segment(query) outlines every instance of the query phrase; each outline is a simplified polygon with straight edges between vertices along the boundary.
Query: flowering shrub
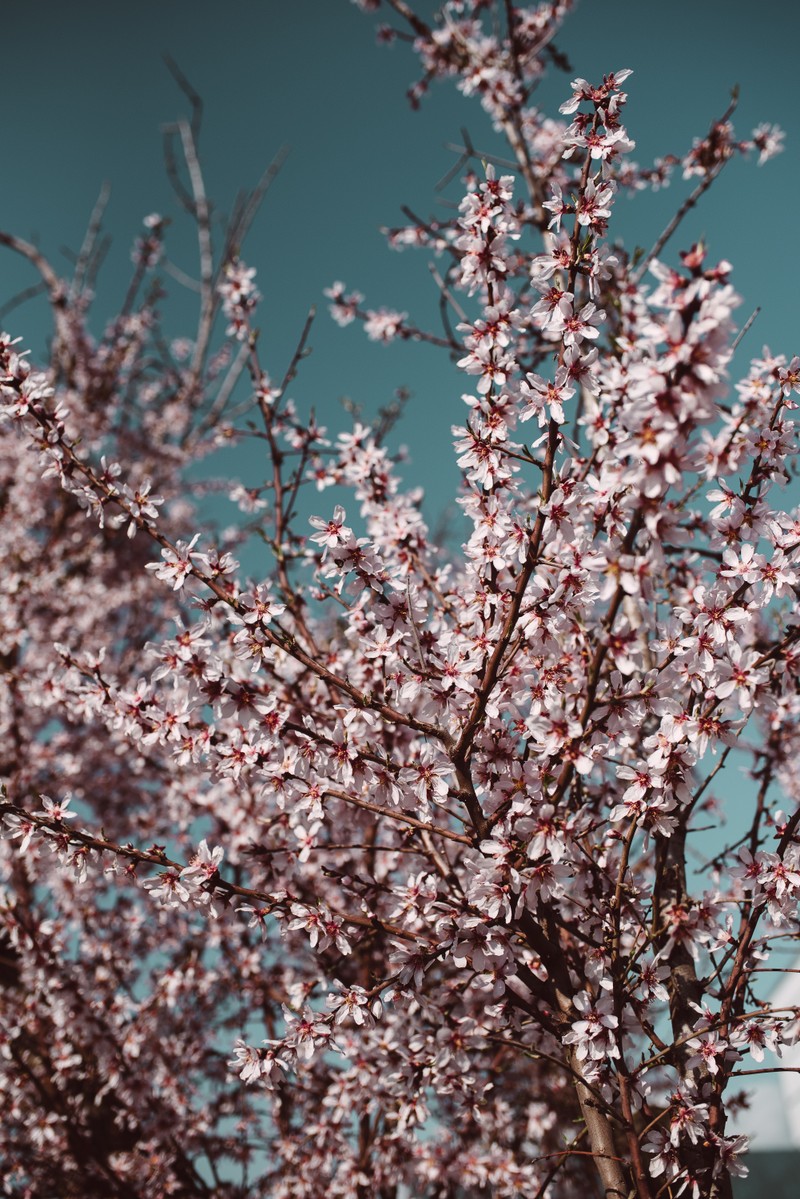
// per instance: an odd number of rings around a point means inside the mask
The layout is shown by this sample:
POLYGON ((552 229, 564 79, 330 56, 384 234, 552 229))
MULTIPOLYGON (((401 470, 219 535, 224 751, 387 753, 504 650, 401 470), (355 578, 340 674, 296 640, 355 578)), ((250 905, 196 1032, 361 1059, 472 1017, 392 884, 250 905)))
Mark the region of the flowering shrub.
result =
POLYGON ((514 173, 470 160, 462 203, 452 220, 391 230, 392 245, 424 247, 438 257, 444 329, 434 333, 334 282, 329 292, 334 319, 380 341, 429 339, 455 358, 467 393, 452 407, 466 541, 457 555, 437 546, 385 443, 386 420, 329 435, 289 395, 309 331, 279 383, 258 354, 256 270, 238 258, 254 203, 243 203, 217 261, 192 124, 177 127, 200 240, 200 302, 195 334, 169 342, 156 311, 167 221, 147 217, 125 306, 99 339, 89 332, 88 258, 64 281, 35 248, 4 232, 1 242, 32 260, 49 293, 55 323, 50 362, 35 370, 17 337, 0 338, 0 533, 4 574, 0 620, 3 834, 0 850, 0 1146, 7 1196, 549 1196, 729 1196, 747 1144, 725 1124, 742 1076, 765 1070, 798 1035, 800 1011, 769 1004, 771 950, 797 933, 800 890, 800 629, 792 612, 800 577, 800 512, 776 498, 795 457, 800 360, 764 352, 732 389, 728 375, 737 335, 730 267, 694 244, 673 269, 660 256, 684 214, 736 153, 774 154, 781 134, 767 125, 737 141, 729 111, 686 152, 640 168, 623 124, 627 69, 570 85, 557 117, 530 103, 568 5, 449 0, 432 26, 399 0, 387 6, 423 62, 414 102, 441 76, 480 100, 517 165, 514 173), (268 469, 260 487, 226 486, 243 519, 224 535, 200 524, 192 465, 245 436, 259 439, 268 469), (662 185, 677 172, 696 188, 651 252, 634 262, 613 230, 619 192, 662 185), (734 748, 748 759, 753 797, 714 792, 734 748), (272 551, 269 570, 248 579, 235 558, 253 535, 272 551), (708 858, 707 828, 730 815, 708 858))

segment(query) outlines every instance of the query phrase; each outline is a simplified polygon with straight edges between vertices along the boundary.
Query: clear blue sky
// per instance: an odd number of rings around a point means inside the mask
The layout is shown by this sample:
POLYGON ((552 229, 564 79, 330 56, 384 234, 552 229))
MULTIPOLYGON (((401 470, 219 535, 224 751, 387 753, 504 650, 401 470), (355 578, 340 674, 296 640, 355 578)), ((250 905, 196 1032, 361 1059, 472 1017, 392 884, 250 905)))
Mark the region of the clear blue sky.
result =
MULTIPOLYGON (((410 480, 428 486, 430 512, 439 509, 456 477, 449 469, 449 427, 464 414, 459 397, 466 383, 439 352, 422 346, 371 346, 355 326, 341 332, 329 319, 321 291, 336 278, 363 291, 369 304, 399 308, 435 328, 435 291, 422 254, 388 252, 378 228, 400 222, 402 202, 426 216, 438 212, 434 185, 454 160, 444 147, 466 125, 478 147, 491 148, 492 136, 479 107, 440 83, 417 113, 409 110, 404 89, 417 74, 415 58, 405 44, 388 49, 375 45, 375 20, 343 0, 139 0, 135 3, 28 1, 3 12, 3 132, 6 154, 0 182, 0 227, 36 240, 59 267, 62 247, 77 248, 102 182, 112 185, 106 224, 115 240, 99 288, 97 319, 107 317, 124 292, 131 242, 149 211, 177 212, 163 172, 160 127, 188 108, 162 61, 167 50, 205 99, 203 150, 210 193, 224 211, 284 143, 291 151, 244 251, 265 296, 262 346, 268 370, 280 374, 311 303, 320 306, 310 357, 292 393, 334 428, 343 420, 336 398, 346 394, 372 412, 403 384, 415 394, 397 438, 411 446, 410 480)), ((686 225, 682 245, 705 233, 713 255, 733 261, 735 284, 745 298, 741 320, 759 304, 763 309, 742 350, 750 355, 766 344, 791 354, 800 350, 794 213, 800 193, 800 87, 796 63, 800 10, 785 0, 671 0, 583 0, 568 18, 560 42, 577 74, 593 79, 610 70, 630 66, 628 124, 640 163, 666 152, 682 152, 725 108, 733 83, 742 87, 736 130, 745 137, 760 120, 776 121, 788 131, 785 154, 759 170, 753 162, 733 162, 686 225)), ((619 203, 613 231, 629 244, 650 245, 686 192, 678 180, 665 192, 619 203)), ((31 302, 5 318, 6 328, 34 346, 42 344, 47 326, 44 309, 31 302)), ((0 260, 0 303, 33 279, 27 267, 6 253, 0 260)), ((553 72, 538 99, 552 113, 567 93, 569 78, 553 72)), ((170 233, 174 257, 191 272, 193 247, 186 227, 170 233)))

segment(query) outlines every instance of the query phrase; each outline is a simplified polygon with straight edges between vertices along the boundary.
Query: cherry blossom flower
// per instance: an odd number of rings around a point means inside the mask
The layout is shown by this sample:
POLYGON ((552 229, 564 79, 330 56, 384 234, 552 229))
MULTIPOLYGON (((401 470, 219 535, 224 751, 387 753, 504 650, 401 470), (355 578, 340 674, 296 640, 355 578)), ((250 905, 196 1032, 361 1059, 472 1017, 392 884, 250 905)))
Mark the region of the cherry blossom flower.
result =
POLYGON ((40 797, 43 807, 36 814, 51 820, 59 822, 76 818, 77 813, 68 810, 73 797, 68 794, 59 801, 55 801, 48 796, 42 794, 40 797))
POLYGON ((347 1020, 352 1020, 358 1027, 372 1022, 375 1005, 370 1005, 370 998, 367 992, 359 986, 346 987, 339 982, 338 987, 338 994, 328 995, 326 1002, 328 1007, 334 1014, 334 1024, 340 1024, 347 1020))
POLYGON ((163 906, 175 907, 190 903, 191 897, 191 890, 181 880, 181 875, 173 870, 167 870, 162 872, 156 877, 143 880, 142 886, 148 891, 152 898, 160 900, 163 906))
POLYGON ((174 549, 168 548, 162 548, 163 563, 148 563, 146 569, 153 571, 156 577, 170 584, 175 591, 180 590, 188 577, 197 566, 202 567, 206 560, 204 555, 192 549, 200 537, 199 532, 187 543, 178 539, 174 549))
POLYGON ((370 340, 387 343, 402 335, 403 329, 403 323, 407 318, 407 313, 394 312, 387 309, 383 309, 376 311, 368 311, 364 323, 364 330, 370 340))
POLYGON ((20 841, 17 850, 20 855, 24 855, 28 850, 32 839, 38 828, 36 822, 30 819, 13 812, 6 812, 3 818, 4 826, 3 836, 20 841))
POLYGON ((200 843, 188 866, 181 871, 181 878, 184 882, 199 883, 206 883, 214 879, 219 874, 219 867, 224 855, 224 847, 216 846, 213 850, 209 849, 207 842, 204 838, 200 843))
POLYGON ((365 297, 357 292, 346 294, 344 284, 336 281, 331 287, 325 290, 324 294, 332 300, 331 313, 334 319, 340 326, 344 327, 352 322, 355 318, 358 307, 365 297))
POLYGON ((564 1044, 577 1046, 575 1052, 578 1059, 602 1060, 619 1058, 620 1054, 614 1031, 618 1026, 618 1018, 613 1012, 613 1005, 610 997, 602 996, 595 1000, 587 991, 581 991, 573 999, 573 1005, 583 1018, 572 1023, 570 1031, 562 1037, 564 1044))
POLYGON ((250 315, 257 305, 261 297, 254 283, 256 271, 235 259, 227 265, 218 289, 223 301, 223 309, 230 323, 226 332, 239 340, 245 340, 248 335, 250 315))

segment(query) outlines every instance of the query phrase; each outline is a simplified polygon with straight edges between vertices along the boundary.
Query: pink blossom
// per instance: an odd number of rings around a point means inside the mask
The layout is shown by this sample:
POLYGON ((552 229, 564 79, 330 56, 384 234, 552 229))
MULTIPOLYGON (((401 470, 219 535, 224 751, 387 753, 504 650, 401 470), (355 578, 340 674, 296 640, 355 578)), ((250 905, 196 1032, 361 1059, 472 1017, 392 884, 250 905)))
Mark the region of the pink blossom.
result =
POLYGON ((145 568, 153 571, 156 577, 170 584, 175 591, 180 590, 189 576, 197 566, 203 567, 205 556, 192 549, 201 536, 198 532, 189 543, 180 540, 176 542, 175 548, 162 548, 163 563, 149 563, 145 568))

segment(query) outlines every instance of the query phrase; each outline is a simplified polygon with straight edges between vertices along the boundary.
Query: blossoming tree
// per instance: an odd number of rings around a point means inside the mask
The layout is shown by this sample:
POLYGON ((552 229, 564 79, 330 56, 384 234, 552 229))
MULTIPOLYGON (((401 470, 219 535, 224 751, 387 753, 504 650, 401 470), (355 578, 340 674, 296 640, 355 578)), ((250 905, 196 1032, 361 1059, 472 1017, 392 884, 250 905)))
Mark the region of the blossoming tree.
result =
POLYGON ((729 268, 692 245, 674 270, 659 257, 683 215, 736 153, 773 154, 781 134, 769 126, 738 142, 727 113, 686 153, 640 168, 622 122, 627 69, 567 85, 559 116, 531 104, 568 4, 450 0, 431 26, 401 0, 387 0, 390 17, 423 61, 414 101, 440 76, 479 97, 516 166, 511 174, 465 152, 466 194, 454 219, 393 229, 389 240, 436 254, 443 328, 430 333, 334 284, 332 315, 378 339, 433 340, 462 368, 466 407, 452 398, 466 542, 457 554, 436 545, 385 444, 387 419, 329 436, 290 395, 308 331, 279 382, 258 353, 256 274, 236 257, 260 195, 243 202, 216 254, 192 121, 175 126, 177 185, 199 233, 199 319, 191 337, 170 341, 158 323, 166 221, 147 218, 125 306, 97 339, 87 325, 95 246, 90 236, 71 279, 61 279, 37 249, 3 232, 1 242, 30 259, 49 295, 55 324, 49 362, 35 370, 14 335, 0 340, 1 760, 4 839, 0 845, 0 1146, 6 1195, 33 1197, 474 1196, 729 1196, 747 1141, 725 1126, 749 1075, 771 1068, 798 1033, 798 1006, 777 1010, 769 1002, 770 954, 797 933, 800 886, 800 627, 793 618, 800 554, 800 515, 775 497, 795 453, 800 361, 764 353, 732 389, 727 370, 738 338, 729 268), (200 525, 196 464, 219 445, 255 439, 267 465, 261 486, 227 485, 243 519, 225 533, 200 525), (619 193, 661 184, 676 170, 695 187, 651 253, 632 261, 613 226, 619 193), (717 787, 734 748, 748 759, 753 793, 709 849, 708 833, 734 801, 717 787), (270 564, 247 578, 234 557, 255 536, 270 564))

